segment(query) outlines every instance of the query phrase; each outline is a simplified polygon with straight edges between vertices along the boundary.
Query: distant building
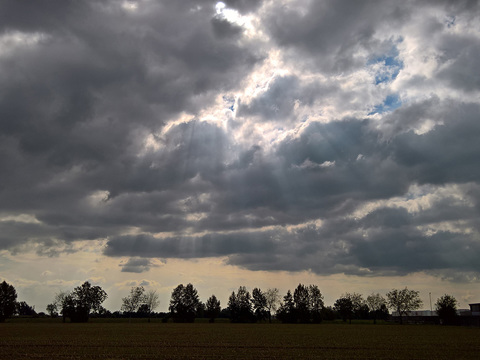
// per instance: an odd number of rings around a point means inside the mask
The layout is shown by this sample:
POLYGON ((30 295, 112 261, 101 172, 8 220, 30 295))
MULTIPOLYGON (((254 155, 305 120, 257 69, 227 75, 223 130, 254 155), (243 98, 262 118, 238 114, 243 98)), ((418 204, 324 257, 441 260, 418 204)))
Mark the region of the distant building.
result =
MULTIPOLYGON (((477 303, 473 304, 468 304, 470 305, 470 309, 457 309, 456 311, 457 315, 462 316, 480 316, 480 303, 477 303)), ((405 315, 403 316, 414 317, 422 317, 437 316, 439 315, 435 312, 437 311, 423 310, 419 310, 415 311, 410 311, 405 315)), ((399 314, 395 311, 391 313, 393 317, 399 317, 399 314)))
MULTIPOLYGON (((406 316, 435 316, 437 315, 435 311, 425 310, 418 310, 416 311, 409 311, 406 316)), ((400 316, 399 315, 397 311, 393 311, 395 312, 392 312, 392 316, 396 317, 400 316)))
POLYGON ((470 309, 457 309, 456 312, 458 316, 472 316, 471 311, 470 309))
POLYGON ((469 304, 472 317, 473 316, 480 316, 480 303, 472 303, 474 304, 469 304))

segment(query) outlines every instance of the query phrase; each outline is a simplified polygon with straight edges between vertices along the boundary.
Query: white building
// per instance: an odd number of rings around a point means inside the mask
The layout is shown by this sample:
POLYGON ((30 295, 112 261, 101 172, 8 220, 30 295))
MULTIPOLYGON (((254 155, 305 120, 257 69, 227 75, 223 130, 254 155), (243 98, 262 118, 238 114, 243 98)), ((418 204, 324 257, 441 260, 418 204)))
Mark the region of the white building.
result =
POLYGON ((472 317, 473 316, 480 316, 480 303, 472 303, 474 304, 469 304, 472 317))

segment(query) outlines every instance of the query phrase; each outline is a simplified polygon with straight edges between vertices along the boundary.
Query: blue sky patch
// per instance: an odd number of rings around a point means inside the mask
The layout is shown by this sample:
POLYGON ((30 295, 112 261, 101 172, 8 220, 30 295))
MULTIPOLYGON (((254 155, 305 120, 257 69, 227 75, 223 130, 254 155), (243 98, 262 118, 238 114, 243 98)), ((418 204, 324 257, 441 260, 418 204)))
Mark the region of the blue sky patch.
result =
POLYGON ((222 97, 224 102, 226 106, 230 111, 234 112, 235 108, 235 97, 231 95, 223 95, 222 97))
POLYGON ((403 62, 399 58, 399 52, 396 46, 394 44, 391 49, 386 53, 380 56, 378 56, 368 61, 367 64, 369 66, 380 64, 381 66, 375 75, 375 85, 392 81, 397 77, 401 69, 403 69, 403 62))
POLYGON ((391 94, 393 95, 388 95, 383 102, 384 103, 375 106, 373 111, 368 114, 368 115, 372 115, 377 113, 380 114, 392 111, 400 107, 402 103, 400 98, 398 94, 391 94))

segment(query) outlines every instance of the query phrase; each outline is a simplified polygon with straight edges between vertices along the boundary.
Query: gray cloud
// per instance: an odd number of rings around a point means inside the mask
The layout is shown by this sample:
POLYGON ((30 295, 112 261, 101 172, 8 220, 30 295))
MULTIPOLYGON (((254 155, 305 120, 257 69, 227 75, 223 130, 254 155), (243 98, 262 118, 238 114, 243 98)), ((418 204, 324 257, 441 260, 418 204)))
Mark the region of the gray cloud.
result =
POLYGON ((177 257, 179 253, 184 258, 194 258, 209 257, 227 255, 234 253, 260 253, 269 252, 275 250, 275 246, 272 240, 268 240, 268 234, 260 233, 247 233, 243 232, 232 235, 210 234, 199 237, 190 237, 190 236, 161 239, 157 239, 147 234, 132 236, 122 236, 111 239, 107 244, 105 254, 113 256, 126 256, 131 255, 145 257, 177 257))
POLYGON ((288 55, 298 60, 298 53, 307 56, 308 64, 326 72, 349 72, 354 69, 364 66, 366 60, 359 50, 364 49, 375 50, 384 45, 374 37, 378 27, 387 23, 390 28, 401 27, 402 23, 408 20, 411 10, 408 6, 399 7, 390 2, 374 3, 376 2, 362 1, 353 3, 348 1, 308 1, 306 7, 299 7, 294 5, 279 7, 268 17, 266 25, 272 38, 281 46, 293 50, 288 55))
POLYGON ((242 13, 247 13, 255 10, 262 5, 263 1, 261 0, 227 0, 223 1, 227 6, 235 9, 242 13))
POLYGON ((476 39, 472 38, 460 39, 457 37, 453 37, 442 43, 445 53, 445 62, 449 61, 439 74, 439 78, 447 81, 452 88, 463 90, 467 92, 478 91, 480 88, 480 76, 475 70, 477 65, 474 59, 480 57, 480 42, 476 39))
POLYGON ((214 32, 217 37, 222 38, 234 38, 241 34, 242 30, 243 29, 239 26, 233 24, 227 20, 218 17, 214 17, 211 21, 214 32))
POLYGON ((438 121, 444 120, 444 125, 438 125, 431 131, 423 135, 416 135, 412 131, 399 135, 393 143, 393 156, 398 164, 404 165, 409 169, 411 178, 420 183, 444 184, 457 182, 461 183, 473 181, 478 182, 480 174, 477 170, 476 161, 476 155, 480 149, 478 144, 474 139, 480 131, 477 114, 480 109, 478 104, 467 104, 451 102, 447 102, 440 106, 436 105, 443 113, 438 121))
POLYGON ((226 6, 253 17, 262 39, 215 12, 215 1, 139 2, 136 10, 124 10, 119 2, 70 1, 30 2, 4 1, 0 6, 0 42, 6 45, 0 56, 0 249, 18 253, 30 247, 45 257, 73 251, 75 241, 107 239, 106 255, 130 257, 120 271, 142 273, 154 266, 153 258, 180 258, 225 257, 228 263, 254 270, 309 270, 321 274, 391 275, 422 271, 473 279, 477 273, 480 197, 478 101, 478 33, 460 34, 447 29, 478 18, 477 2, 398 2, 305 1, 289 7, 254 1, 225 1, 226 6), (407 78, 413 64, 403 65, 409 36, 423 37, 431 32, 435 70, 407 78), (269 87, 228 109, 239 92, 260 86, 252 75, 269 55, 269 51, 276 52, 289 70, 270 79, 269 87), (386 109, 373 115, 366 107, 349 116, 321 117, 326 106, 342 115, 349 102, 362 98, 386 109), (419 200, 410 190, 419 186, 431 195, 428 206, 407 211, 396 203, 419 200), (446 19, 430 17, 419 26, 414 17, 435 8, 446 19), (398 73, 375 85, 375 66, 398 73), (230 104, 206 121, 202 116, 209 108, 218 106, 219 98, 230 104), (423 97, 413 97, 409 91, 413 85, 427 87, 423 97), (270 127, 282 136, 256 141, 270 127), (399 100, 394 107, 384 104, 387 94, 399 100), (366 207, 382 202, 381 207, 366 212, 366 207), (141 235, 126 235, 134 227, 141 235), (296 106, 303 111, 297 119, 296 106))
MULTIPOLYGON (((239 162, 218 172, 223 181, 216 183, 214 196, 205 208, 210 216, 196 221, 190 225, 198 231, 236 230, 232 233, 223 235, 214 232, 205 236, 185 236, 156 239, 147 235, 140 237, 116 237, 109 240, 106 254, 118 256, 173 257, 189 258, 217 256, 227 256, 229 263, 255 270, 299 270, 308 269, 320 273, 345 272, 359 274, 389 274, 450 268, 478 271, 475 259, 479 250, 474 236, 449 230, 438 230, 438 224, 445 222, 467 221, 468 226, 478 231, 477 213, 472 206, 447 197, 437 201, 432 207, 413 214, 403 209, 387 207, 370 213, 359 220, 342 219, 366 201, 388 199, 395 196, 403 196, 412 184, 445 185, 451 183, 465 183, 478 182, 479 176, 475 171, 472 154, 478 153, 476 137, 480 132, 474 120, 477 105, 448 102, 447 107, 440 110, 444 124, 425 134, 419 135, 401 130, 397 136, 386 142, 368 121, 349 120, 324 124, 312 123, 300 136, 286 140, 278 147, 277 161, 269 162, 256 155, 261 149, 255 148, 245 153, 239 162), (280 228, 273 230, 260 230, 265 226, 296 224, 324 217, 325 223, 319 228, 290 231, 280 228), (428 234, 418 227, 429 227, 434 233, 428 234), (258 228, 252 232, 240 231, 243 227, 258 228), (464 114, 458 121, 459 108, 464 114), (293 185, 283 188, 282 183, 293 185)), ((412 114, 407 109, 395 114, 397 121, 412 114)), ((463 195, 474 200, 472 189, 463 195)), ((431 107, 439 104, 427 102, 431 107)))
POLYGON ((297 120, 292 115, 296 102, 308 106, 312 105, 315 101, 321 101, 325 98, 331 96, 339 90, 337 86, 333 85, 320 84, 316 82, 312 82, 305 84, 301 84, 298 78, 294 76, 277 77, 269 86, 268 90, 263 94, 255 98, 251 103, 247 104, 241 103, 237 112, 237 116, 247 118, 254 115, 258 116, 262 121, 283 121, 287 120, 292 121, 297 120))
MULTIPOLYGON (((379 275, 406 274, 410 272, 425 271, 443 275, 447 269, 456 269, 457 273, 464 272, 476 273, 480 270, 477 259, 480 254, 480 248, 475 240, 466 235, 443 230, 429 236, 418 230, 417 226, 436 223, 419 221, 415 216, 403 209, 393 208, 381 208, 359 220, 347 219, 330 220, 320 227, 311 225, 289 230, 277 228, 268 231, 238 232, 227 234, 214 234, 198 237, 186 237, 157 239, 147 235, 119 237, 109 240, 105 254, 112 256, 166 257, 195 258, 218 256, 226 256, 229 264, 241 266, 251 270, 284 270, 291 271, 310 270, 319 274, 329 274, 341 272, 358 275, 379 275)), ((458 208, 454 207, 449 209, 450 214, 454 213, 458 208)), ((442 220, 437 216, 436 221, 442 220)))
MULTIPOLYGON (((157 267, 157 265, 153 264, 151 260, 143 258, 130 258, 127 262, 120 264, 121 268, 122 268, 121 272, 139 273, 148 272, 151 268, 152 267, 157 267)), ((144 285, 149 285, 147 284, 141 284, 144 285)))

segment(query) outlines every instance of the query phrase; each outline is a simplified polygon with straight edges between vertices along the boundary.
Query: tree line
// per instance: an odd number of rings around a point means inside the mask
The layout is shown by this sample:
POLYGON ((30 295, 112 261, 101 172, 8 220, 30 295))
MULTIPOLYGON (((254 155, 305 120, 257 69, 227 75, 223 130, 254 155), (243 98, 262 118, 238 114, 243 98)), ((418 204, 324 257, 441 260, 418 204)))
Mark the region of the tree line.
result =
MULTIPOLYGON (((204 304, 201 300, 193 284, 186 285, 180 284, 172 291, 168 312, 162 316, 163 321, 186 322, 194 322, 197 317, 208 318, 211 323, 220 317, 229 318, 231 322, 239 323, 272 322, 273 318, 284 323, 319 323, 325 320, 334 320, 338 318, 350 322, 354 319, 373 319, 374 323, 379 319, 388 319, 390 309, 397 313, 401 320, 411 311, 419 309, 422 304, 418 291, 407 289, 394 289, 388 292, 385 297, 378 293, 372 293, 365 298, 359 293, 346 293, 341 295, 332 306, 325 306, 324 297, 317 285, 309 285, 299 284, 292 293, 289 289, 283 299, 277 288, 270 288, 264 291, 255 287, 250 294, 245 286, 240 286, 237 291, 232 291, 226 307, 222 309, 221 304, 215 295, 211 295, 204 304)), ((111 313, 101 305, 109 295, 99 286, 93 286, 88 281, 68 292, 60 292, 55 295, 53 302, 46 307, 48 314, 53 317, 62 316, 64 323, 67 318, 72 322, 86 322, 92 316, 148 317, 149 323, 151 316, 158 315, 154 312, 160 303, 158 294, 153 290, 147 291, 141 286, 132 287, 128 295, 123 298, 120 312, 111 313)), ((0 323, 14 315, 36 315, 35 309, 24 302, 17 302, 17 295, 14 287, 4 281, 0 285, 0 323)), ((435 305, 437 314, 446 323, 456 316, 457 302, 453 296, 446 294, 438 299, 435 305)))

